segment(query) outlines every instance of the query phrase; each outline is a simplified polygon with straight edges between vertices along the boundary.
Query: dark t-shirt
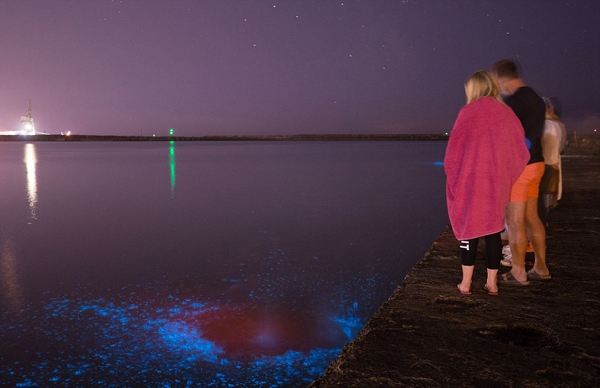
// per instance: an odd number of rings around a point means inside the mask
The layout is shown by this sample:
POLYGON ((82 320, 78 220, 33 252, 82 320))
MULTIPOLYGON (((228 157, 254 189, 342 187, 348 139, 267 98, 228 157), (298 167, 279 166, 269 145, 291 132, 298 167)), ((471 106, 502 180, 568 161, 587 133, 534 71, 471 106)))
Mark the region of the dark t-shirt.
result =
POLYGON ((544 101, 534 90, 526 86, 517 89, 514 94, 507 96, 504 100, 507 105, 512 109, 522 123, 526 136, 531 143, 529 164, 540 162, 544 162, 542 151, 541 142, 541 138, 544 128, 546 107, 544 101))

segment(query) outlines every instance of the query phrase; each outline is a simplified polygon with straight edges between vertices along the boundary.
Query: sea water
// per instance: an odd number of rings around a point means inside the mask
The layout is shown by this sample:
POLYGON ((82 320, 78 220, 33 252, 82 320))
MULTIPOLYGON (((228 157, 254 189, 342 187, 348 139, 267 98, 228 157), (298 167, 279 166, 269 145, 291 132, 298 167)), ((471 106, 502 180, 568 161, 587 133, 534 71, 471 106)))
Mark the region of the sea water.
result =
POLYGON ((446 225, 443 161, 445 142, 8 142, 0 143, 0 379, 6 387, 301 387, 318 377, 386 299, 446 225))

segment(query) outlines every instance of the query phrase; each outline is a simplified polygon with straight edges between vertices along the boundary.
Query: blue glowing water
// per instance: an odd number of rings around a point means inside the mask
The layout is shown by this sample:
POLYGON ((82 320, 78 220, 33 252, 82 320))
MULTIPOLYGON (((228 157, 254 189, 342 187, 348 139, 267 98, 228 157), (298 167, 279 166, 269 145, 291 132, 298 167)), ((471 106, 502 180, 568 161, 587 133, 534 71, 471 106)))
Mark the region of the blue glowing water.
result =
POLYGON ((443 169, 440 165, 445 143, 389 143, 72 143, 0 143, 0 380, 5 387, 301 387, 318 377, 385 299, 446 224, 443 169))

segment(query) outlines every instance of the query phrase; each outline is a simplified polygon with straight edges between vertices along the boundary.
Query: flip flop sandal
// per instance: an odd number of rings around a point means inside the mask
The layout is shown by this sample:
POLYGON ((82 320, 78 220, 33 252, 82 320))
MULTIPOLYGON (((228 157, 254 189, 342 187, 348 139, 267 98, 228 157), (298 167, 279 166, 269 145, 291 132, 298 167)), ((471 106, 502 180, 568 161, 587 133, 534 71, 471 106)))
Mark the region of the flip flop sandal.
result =
POLYGON ((502 284, 511 285, 515 285, 526 286, 530 284, 530 282, 528 281, 520 281, 515 278, 514 277, 511 272, 506 273, 500 277, 500 281, 502 284))
POLYGON ((551 275, 550 274, 546 275, 541 275, 537 273, 532 269, 531 270, 527 272, 528 278, 528 279, 535 280, 549 280, 551 279, 551 275))
POLYGON ((484 290, 488 292, 488 294, 494 296, 498 295, 498 292, 493 292, 488 289, 487 284, 484 286, 484 290))
POLYGON ((469 290, 470 291, 462 291, 460 288, 460 283, 459 285, 458 283, 457 288, 461 294, 466 295, 470 295, 473 293, 469 290))

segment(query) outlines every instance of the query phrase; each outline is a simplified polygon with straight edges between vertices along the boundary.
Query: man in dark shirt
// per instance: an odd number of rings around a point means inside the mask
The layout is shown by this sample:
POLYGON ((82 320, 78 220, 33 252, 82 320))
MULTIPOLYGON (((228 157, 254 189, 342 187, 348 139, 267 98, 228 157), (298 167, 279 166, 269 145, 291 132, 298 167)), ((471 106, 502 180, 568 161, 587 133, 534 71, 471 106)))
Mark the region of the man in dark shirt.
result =
POLYGON ((512 258, 508 265, 512 265, 511 271, 503 275, 501 281, 506 284, 529 285, 529 279, 541 280, 550 279, 550 274, 545 262, 545 229, 538 216, 537 205, 539 190, 539 184, 544 171, 544 162, 541 145, 541 137, 543 132, 545 119, 545 103, 537 93, 525 84, 519 76, 516 64, 508 60, 503 60, 493 64, 492 71, 505 98, 505 102, 515 113, 522 123, 530 153, 530 159, 525 169, 511 190, 510 200, 506 214, 508 226, 508 235, 512 258), (535 255, 535 262, 533 268, 527 273, 525 269, 525 257, 528 240, 532 242, 535 255))
POLYGON ((530 142, 530 161, 527 163, 530 164, 544 161, 541 145, 541 139, 543 132, 545 120, 545 116, 546 108, 543 99, 531 88, 523 84, 510 95, 506 90, 506 95, 504 99, 505 103, 512 109, 520 120, 525 131, 525 136, 530 142))

